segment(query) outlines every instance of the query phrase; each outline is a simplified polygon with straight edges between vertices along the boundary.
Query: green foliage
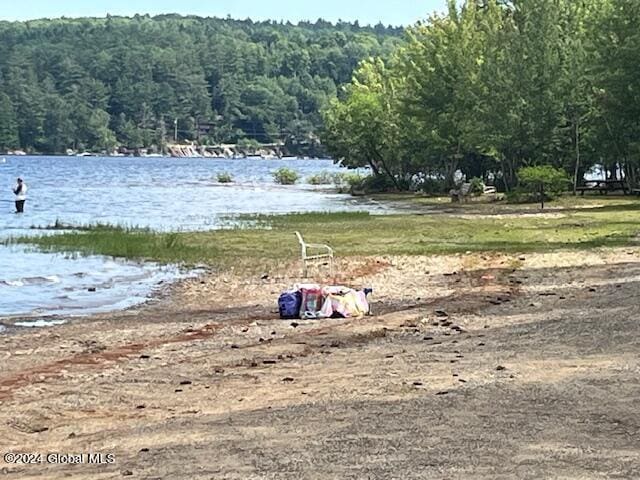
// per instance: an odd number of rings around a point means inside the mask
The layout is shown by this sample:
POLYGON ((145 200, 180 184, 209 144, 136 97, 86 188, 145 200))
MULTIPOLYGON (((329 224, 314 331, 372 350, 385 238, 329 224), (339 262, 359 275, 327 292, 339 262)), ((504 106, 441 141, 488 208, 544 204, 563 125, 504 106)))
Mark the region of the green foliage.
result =
MULTIPOLYGON (((397 191, 397 187, 398 183, 394 182, 388 175, 379 174, 377 175, 369 175, 365 177, 361 183, 361 188, 368 193, 379 193, 386 192, 397 191)), ((406 186, 405 190, 409 188, 406 186)))
POLYGON ((501 14, 493 2, 488 0, 486 9, 479 9, 476 1, 469 1, 459 10, 454 2, 449 2, 448 15, 431 17, 428 22, 418 24, 408 30, 409 41, 405 49, 399 52, 398 68, 403 74, 405 84, 397 107, 403 116, 410 118, 409 127, 419 139, 407 153, 423 164, 423 171, 427 173, 426 165, 435 169, 449 187, 453 186, 455 173, 466 153, 476 150, 476 141, 472 137, 478 117, 474 103, 482 95, 481 74, 486 49, 493 29, 499 28, 501 14))
POLYGON ((9 97, 0 91, 0 152, 9 150, 18 146, 18 132, 15 111, 12 103, 9 97))
POLYGON ((632 0, 602 0, 600 9, 592 13, 591 18, 594 35, 593 43, 596 54, 594 65, 590 65, 592 71, 596 73, 595 92, 595 101, 598 115, 595 119, 597 129, 593 138, 598 147, 596 153, 604 158, 607 169, 612 173, 616 171, 618 162, 624 161, 627 181, 635 185, 640 185, 640 124, 638 120, 640 116, 640 37, 639 33, 640 17, 640 2, 632 0))
POLYGON ((256 149, 260 148, 260 144, 257 140, 253 139, 250 139, 244 138, 239 141, 238 142, 238 147, 242 149, 256 150, 256 149))
POLYGON ((217 174, 217 182, 220 183, 229 183, 233 182, 233 178, 231 174, 227 172, 222 172, 217 174))
MULTIPOLYGON (((452 187, 458 169, 467 177, 498 178, 508 192, 518 185, 518 170, 526 165, 549 165, 572 173, 576 182, 595 163, 603 162, 609 173, 615 175, 617 164, 624 163, 627 181, 640 184, 640 98, 638 85, 640 58, 640 3, 632 0, 510 0, 468 0, 461 2, 450 1, 447 13, 437 14, 407 30, 406 42, 383 61, 375 58, 361 63, 343 94, 324 111, 325 125, 323 139, 331 153, 346 165, 358 166, 369 165, 375 173, 385 173, 399 189, 412 186, 411 176, 444 179, 445 187, 452 187)), ((427 185, 429 191, 437 189, 437 185, 427 185)))
POLYGON ((323 138, 328 150, 335 158, 342 159, 345 166, 354 167, 370 167, 375 176, 381 173, 388 176, 392 183, 396 182, 395 177, 396 173, 404 173, 396 171, 397 163, 392 162, 400 140, 398 126, 394 121, 398 114, 392 107, 397 80, 390 73, 384 61, 379 58, 370 58, 360 63, 351 83, 345 90, 345 99, 341 101, 335 100, 323 113, 325 124, 323 138))
POLYGON ((485 185, 482 179, 478 177, 473 177, 470 181, 470 188, 469 192, 472 194, 478 195, 483 193, 485 185))
POLYGON ((0 27, 0 148, 11 143, 24 149, 52 153, 71 149, 108 150, 116 144, 128 147, 161 149, 176 136, 178 141, 208 141, 228 143, 246 139, 263 143, 284 142, 291 153, 319 154, 317 135, 321 125, 320 111, 349 79, 358 62, 371 55, 387 56, 400 41, 401 28, 365 27, 343 22, 333 25, 325 21, 290 24, 171 15, 153 17, 136 15, 132 18, 119 17, 41 20, 25 22, 3 22, 0 27))
POLYGON ((347 185, 351 188, 361 188, 366 180, 367 176, 356 172, 350 172, 344 174, 342 178, 347 185))
POLYGON ((431 177, 426 177, 420 183, 419 187, 425 194, 430 195, 440 195, 446 193, 448 189, 446 183, 443 179, 439 179, 431 177))
POLYGON ((532 191, 528 189, 521 187, 515 187, 506 193, 505 198, 507 203, 514 204, 523 204, 541 202, 539 191, 532 191))
POLYGON ((389 176, 381 174, 376 174, 364 175, 358 172, 348 172, 336 175, 334 182, 340 192, 344 193, 348 192, 353 194, 372 193, 377 193, 397 191, 396 183, 391 180, 389 176))
POLYGON ((284 185, 292 185, 296 183, 299 178, 299 174, 295 171, 291 169, 284 167, 280 167, 277 171, 273 173, 274 181, 279 184, 284 185))
POLYGON ((334 177, 334 183, 340 193, 351 193, 355 191, 363 191, 365 187, 364 186, 365 181, 368 176, 360 173, 352 171, 337 173, 334 177))
POLYGON ((179 234, 175 232, 171 232, 164 235, 163 240, 164 248, 170 250, 178 249, 183 247, 183 242, 182 244, 181 238, 179 234))
POLYGON ((518 176, 520 183, 524 190, 532 193, 542 191, 550 198, 557 197, 565 191, 570 183, 568 176, 563 170, 547 165, 539 166, 525 167, 518 170, 518 176))
MULTIPOLYGON (((16 242, 34 244, 45 250, 92 253, 129 258, 141 258, 164 262, 199 264, 205 263, 219 267, 249 268, 264 272, 259 262, 269 259, 274 262, 291 261, 299 257, 298 244, 292 232, 298 230, 310 233, 306 241, 331 244, 341 257, 378 255, 419 255, 473 251, 508 252, 553 251, 561 249, 590 249, 603 246, 636 246, 640 210, 636 201, 605 199, 597 199, 598 207, 592 204, 590 208, 569 208, 560 216, 548 217, 532 215, 459 215, 440 211, 432 215, 369 215, 365 213, 310 213, 280 216, 251 216, 253 221, 268 228, 246 228, 201 232, 164 233, 104 226, 59 234, 3 239, 2 244, 16 242)), ((512 210, 509 205, 484 205, 493 213, 510 213, 522 211, 523 207, 512 210)), ((431 204, 430 210, 440 208, 435 204, 431 204)))
POLYGON ((329 185, 334 183, 337 174, 333 174, 329 172, 324 171, 317 174, 315 174, 307 178, 307 183, 314 185, 329 185))

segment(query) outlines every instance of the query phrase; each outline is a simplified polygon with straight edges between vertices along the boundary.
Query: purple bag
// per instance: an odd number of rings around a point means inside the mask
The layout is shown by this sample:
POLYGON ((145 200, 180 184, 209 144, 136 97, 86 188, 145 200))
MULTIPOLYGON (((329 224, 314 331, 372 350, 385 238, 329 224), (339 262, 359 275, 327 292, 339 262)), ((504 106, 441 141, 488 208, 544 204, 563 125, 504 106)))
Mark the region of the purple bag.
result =
POLYGON ((300 311, 302 300, 302 294, 298 291, 288 291, 281 294, 278 299, 279 313, 281 319, 291 319, 300 318, 300 311))

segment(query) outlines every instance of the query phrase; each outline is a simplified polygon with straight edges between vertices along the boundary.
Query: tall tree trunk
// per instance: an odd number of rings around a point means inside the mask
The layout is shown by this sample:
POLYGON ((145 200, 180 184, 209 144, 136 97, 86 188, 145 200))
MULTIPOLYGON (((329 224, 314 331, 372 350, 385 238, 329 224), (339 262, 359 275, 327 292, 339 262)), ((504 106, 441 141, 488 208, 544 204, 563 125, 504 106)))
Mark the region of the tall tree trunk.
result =
POLYGON ((401 189, 397 181, 397 180, 388 167, 382 156, 377 152, 378 151, 374 152, 379 161, 383 171, 388 175, 397 190, 400 191, 401 189))
POLYGON ((505 186, 505 191, 510 192, 515 185, 515 173, 512 160, 507 159, 501 159, 503 178, 503 182, 505 186))
POLYGON ((368 163, 372 170, 374 174, 374 175, 378 175, 380 173, 380 169, 379 168, 370 158, 368 161, 368 163))
POLYGON ((456 149, 456 153, 452 155, 450 160, 447 160, 446 169, 446 179, 447 187, 451 187, 455 186, 455 181, 454 176, 459 164, 459 159, 461 156, 461 141, 458 141, 456 149))
POLYGON ((632 165, 629 165, 629 177, 628 182, 630 187, 634 187, 634 188, 638 186, 637 181, 637 167, 632 165))
POLYGON ((574 196, 577 195, 578 179, 579 170, 580 166, 580 139, 579 134, 580 122, 580 118, 578 114, 575 123, 575 150, 576 156, 574 174, 573 188, 573 192, 574 196))
POLYGON ((446 163, 446 174, 445 181, 447 188, 451 188, 455 186, 455 181, 454 176, 457 169, 458 163, 456 159, 452 159, 451 161, 446 163))

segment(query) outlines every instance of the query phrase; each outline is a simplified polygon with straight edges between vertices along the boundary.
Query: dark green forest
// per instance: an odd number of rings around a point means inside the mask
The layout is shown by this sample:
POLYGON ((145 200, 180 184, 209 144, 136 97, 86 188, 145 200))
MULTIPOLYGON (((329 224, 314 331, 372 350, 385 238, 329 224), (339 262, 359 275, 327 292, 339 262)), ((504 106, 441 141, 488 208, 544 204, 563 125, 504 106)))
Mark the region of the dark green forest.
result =
MULTIPOLYGON (((406 41, 388 57, 362 61, 342 95, 326 110, 323 140, 332 155, 354 166, 367 165, 395 189, 419 186, 427 191, 443 191, 453 185, 456 172, 462 171, 468 179, 475 177, 509 190, 521 186, 522 172, 532 173, 531 168, 549 166, 575 186, 593 165, 604 165, 610 179, 623 177, 632 185, 640 185, 640 0, 467 0, 463 2, 450 1, 448 10, 407 28, 406 41)), ((536 172, 543 178, 553 171, 545 168, 536 172)))
POLYGON ((31 152, 61 153, 67 150, 111 151, 116 147, 161 149, 176 136, 178 140, 212 144, 246 142, 284 142, 291 153, 300 153, 315 146, 322 121, 320 112, 351 78, 353 71, 361 60, 370 56, 386 58, 401 43, 402 29, 382 26, 362 27, 356 23, 302 22, 298 24, 164 15, 153 17, 148 16, 42 20, 23 22, 0 22, 0 151, 18 148, 31 152))

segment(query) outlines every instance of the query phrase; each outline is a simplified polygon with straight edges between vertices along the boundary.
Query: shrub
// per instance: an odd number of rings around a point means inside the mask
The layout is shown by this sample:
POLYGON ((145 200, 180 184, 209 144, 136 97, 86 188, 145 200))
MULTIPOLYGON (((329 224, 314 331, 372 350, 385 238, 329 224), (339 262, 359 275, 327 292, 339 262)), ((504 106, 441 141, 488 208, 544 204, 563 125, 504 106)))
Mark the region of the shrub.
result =
POLYGON ((353 194, 357 192, 378 192, 395 191, 396 188, 392 180, 386 175, 381 174, 373 175, 363 175, 357 172, 350 172, 336 175, 334 181, 335 184, 341 193, 348 191, 353 194))
POLYGON ((245 149, 255 149, 253 150, 260 148, 261 145, 257 140, 253 139, 243 138, 239 140, 237 144, 238 148, 245 149))
POLYGON ((522 203, 539 201, 544 209, 544 201, 552 199, 561 195, 570 183, 570 181, 565 171, 548 165, 542 165, 544 166, 524 167, 518 170, 518 177, 520 182, 520 186, 507 194, 507 201, 514 203, 522 203))
POLYGON ((296 183, 299 178, 298 173, 291 169, 284 167, 280 167, 273 175, 274 179, 276 183, 283 185, 291 185, 296 183))
POLYGON ((352 172, 343 175, 343 179, 346 184, 351 188, 359 188, 363 186, 363 183, 366 177, 365 175, 360 174, 356 172, 352 172))
POLYGON ((356 172, 342 172, 334 175, 333 178, 333 183, 337 188, 340 193, 346 193, 350 191, 354 188, 359 189, 365 176, 360 174, 356 172))
POLYGON ((358 173, 353 173, 345 175, 345 180, 348 186, 348 192, 353 195, 366 192, 366 183, 369 176, 362 175, 358 173))
POLYGON ((335 178, 336 174, 332 174, 326 171, 322 172, 313 175, 307 178, 307 183, 314 185, 326 185, 334 183, 335 178))
POLYGON ((431 195, 439 195, 447 192, 446 184, 444 180, 430 177, 427 177, 422 180, 420 187, 422 191, 426 194, 431 195))
POLYGON ((231 174, 227 172, 222 172, 217 174, 217 181, 220 183, 229 183, 233 182, 233 178, 231 174))
POLYGON ((469 192, 474 195, 480 195, 484 193, 484 189, 485 185, 482 179, 478 177, 473 177, 470 181, 470 190, 469 192))
POLYGON ((517 204, 524 203, 533 203, 539 200, 539 196, 538 192, 532 192, 528 191, 521 187, 517 187, 507 192, 506 191, 505 196, 507 203, 517 204))
MULTIPOLYGON (((365 191, 370 192, 384 192, 393 191, 397 190, 395 185, 392 180, 388 175, 385 174, 369 175, 363 180, 362 185, 365 191)), ((408 189, 409 185, 406 179, 402 179, 399 183, 406 183, 405 187, 408 189)))
POLYGON ((538 192, 542 191, 549 198, 553 198, 558 196, 564 192, 570 183, 570 181, 565 171, 548 165, 529 167, 521 168, 518 172, 518 176, 520 184, 525 191, 534 192, 538 192))

